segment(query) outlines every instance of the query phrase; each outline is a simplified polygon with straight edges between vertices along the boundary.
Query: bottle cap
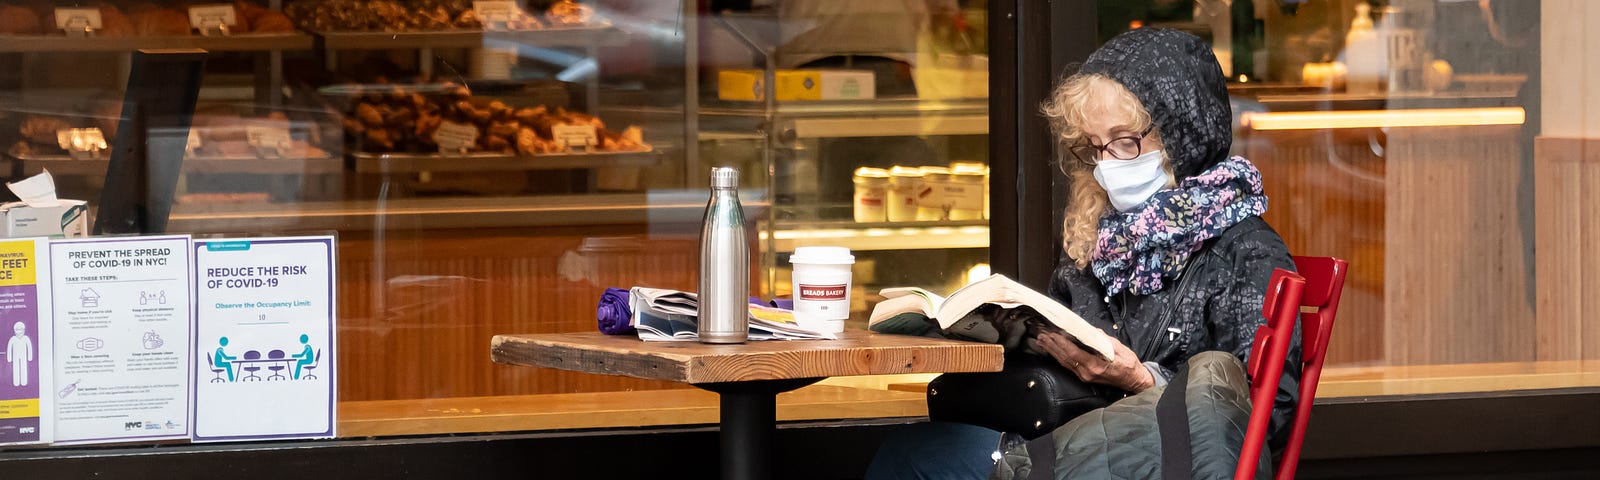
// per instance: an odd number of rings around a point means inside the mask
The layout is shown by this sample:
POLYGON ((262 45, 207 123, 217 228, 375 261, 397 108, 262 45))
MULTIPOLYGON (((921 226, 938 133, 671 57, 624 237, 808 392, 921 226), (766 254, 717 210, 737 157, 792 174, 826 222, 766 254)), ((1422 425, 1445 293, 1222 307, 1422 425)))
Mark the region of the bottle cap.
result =
POLYGON ((714 167, 711 172, 711 188, 737 188, 739 180, 739 172, 736 168, 728 167, 714 167))

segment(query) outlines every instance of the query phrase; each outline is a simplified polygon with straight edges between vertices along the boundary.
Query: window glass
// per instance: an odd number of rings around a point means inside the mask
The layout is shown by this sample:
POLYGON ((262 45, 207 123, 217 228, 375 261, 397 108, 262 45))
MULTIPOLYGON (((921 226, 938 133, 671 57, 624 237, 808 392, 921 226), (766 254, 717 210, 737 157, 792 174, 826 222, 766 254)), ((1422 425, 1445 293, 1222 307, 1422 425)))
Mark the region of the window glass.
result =
POLYGON ((1101 41, 1139 26, 1181 29, 1209 40, 1226 75, 1236 123, 1231 153, 1249 158, 1263 174, 1270 203, 1264 218, 1281 234, 1293 255, 1340 257, 1351 262, 1323 375, 1321 396, 1469 391, 1590 385, 1594 380, 1581 361, 1600 352, 1582 309, 1583 247, 1587 241, 1584 155, 1592 156, 1594 103, 1581 100, 1586 47, 1561 42, 1600 12, 1579 2, 1382 0, 1098 2, 1101 41))
MULTIPOLYGON (((57 10, 51 2, 0 0, 0 142, 8 181, 50 171, 62 196, 102 207, 107 168, 116 151, 187 137, 186 146, 149 160, 182 168, 175 189, 149 192, 173 204, 166 232, 205 235, 338 233, 339 397, 347 434, 516 429, 496 422, 396 431, 369 425, 438 410, 478 412, 520 395, 634 392, 691 388, 681 384, 492 364, 488 344, 494 334, 594 331, 600 295, 609 287, 697 288, 699 235, 712 166, 737 167, 751 245, 752 297, 791 297, 789 256, 798 246, 833 245, 853 249, 852 326, 860 329, 881 288, 916 285, 947 292, 988 271, 987 3, 955 0, 674 2, 635 0, 520 0, 497 5, 463 0, 240 0, 228 17, 191 22, 187 1, 103 2, 92 15, 57 10), (138 49, 204 49, 205 64, 192 117, 163 119, 192 129, 142 127, 141 106, 125 92, 138 49), (94 128, 106 145, 72 147, 60 134, 94 128)), ((580 401, 551 396, 545 401, 568 406, 580 401)), ((637 424, 634 417, 593 423, 637 424)))

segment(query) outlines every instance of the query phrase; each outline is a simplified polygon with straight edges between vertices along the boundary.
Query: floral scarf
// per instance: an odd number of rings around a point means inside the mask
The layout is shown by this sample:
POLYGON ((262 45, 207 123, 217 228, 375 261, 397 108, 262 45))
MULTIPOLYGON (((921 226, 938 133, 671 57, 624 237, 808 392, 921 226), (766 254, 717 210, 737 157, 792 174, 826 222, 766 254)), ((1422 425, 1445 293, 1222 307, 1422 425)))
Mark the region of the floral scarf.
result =
POLYGON ((1268 207, 1260 172, 1245 158, 1233 156, 1196 175, 1182 180, 1178 188, 1162 190, 1131 212, 1110 211, 1099 221, 1097 245, 1091 265, 1093 273, 1105 286, 1108 297, 1127 289, 1138 295, 1151 294, 1162 289, 1165 281, 1177 278, 1182 272, 1190 255, 1199 250, 1206 240, 1219 236, 1230 227, 1249 217, 1262 215, 1268 207))

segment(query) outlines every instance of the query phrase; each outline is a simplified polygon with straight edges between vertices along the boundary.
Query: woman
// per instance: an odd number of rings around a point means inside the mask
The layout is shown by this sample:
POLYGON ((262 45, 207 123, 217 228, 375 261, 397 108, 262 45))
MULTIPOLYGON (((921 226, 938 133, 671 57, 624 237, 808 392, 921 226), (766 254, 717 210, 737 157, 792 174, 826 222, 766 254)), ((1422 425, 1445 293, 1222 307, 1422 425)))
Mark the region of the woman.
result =
MULTIPOLYGON (((1267 281, 1275 268, 1294 269, 1283 240, 1259 218, 1267 206, 1259 172, 1247 159, 1227 156, 1231 142, 1231 111, 1221 70, 1208 45, 1192 35, 1170 30, 1140 29, 1117 36, 1091 55, 1076 74, 1062 81, 1042 108, 1067 154, 1060 165, 1070 179, 1071 194, 1063 224, 1064 259, 1052 278, 1049 294, 1116 339, 1114 360, 1108 361, 1082 350, 1058 334, 1040 334, 1035 345, 1085 381, 1114 386, 1132 394, 1164 384, 1200 352, 1220 350, 1246 360, 1256 327, 1265 323, 1261 311, 1267 281)), ((970 426, 929 423, 892 435, 869 470, 868 478, 980 478, 988 474, 1000 433, 970 426)), ((1286 368, 1273 414, 1273 434, 1288 425, 1298 385, 1298 369, 1286 368)), ((1288 357, 1299 358, 1298 337, 1288 357)))

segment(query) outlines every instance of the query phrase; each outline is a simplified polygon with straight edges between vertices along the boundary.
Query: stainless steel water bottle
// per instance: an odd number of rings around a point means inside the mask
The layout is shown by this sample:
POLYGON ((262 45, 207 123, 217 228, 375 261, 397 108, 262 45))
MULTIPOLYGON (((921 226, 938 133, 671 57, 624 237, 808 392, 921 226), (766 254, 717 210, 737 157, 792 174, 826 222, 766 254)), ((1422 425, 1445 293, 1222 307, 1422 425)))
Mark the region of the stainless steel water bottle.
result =
POLYGON ((704 216, 700 244, 700 261, 698 333, 699 340, 704 343, 744 343, 748 338, 749 253, 743 216, 737 193, 739 170, 728 167, 715 167, 711 173, 711 196, 704 216))

